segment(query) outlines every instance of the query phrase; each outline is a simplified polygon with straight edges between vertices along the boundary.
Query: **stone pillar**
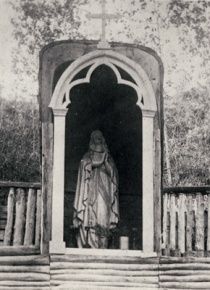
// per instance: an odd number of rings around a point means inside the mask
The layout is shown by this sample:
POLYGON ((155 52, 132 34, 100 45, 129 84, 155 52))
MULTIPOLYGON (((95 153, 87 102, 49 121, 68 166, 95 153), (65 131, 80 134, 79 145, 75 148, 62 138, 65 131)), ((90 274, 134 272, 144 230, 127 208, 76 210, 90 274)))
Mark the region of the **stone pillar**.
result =
POLYGON ((143 118, 143 124, 142 128, 143 132, 142 136, 143 138, 143 165, 142 163, 143 171, 143 197, 142 208, 143 212, 142 216, 143 220, 143 253, 154 253, 154 203, 153 192, 154 184, 153 186, 154 163, 154 148, 153 135, 154 127, 153 120, 155 113, 154 111, 146 111, 142 110, 143 118))
POLYGON ((53 173, 53 182, 52 205, 52 238, 50 242, 50 253, 59 254, 65 253, 65 242, 63 241, 64 221, 64 179, 65 173, 64 175, 65 157, 65 119, 68 109, 53 109, 54 117, 54 140, 53 173))

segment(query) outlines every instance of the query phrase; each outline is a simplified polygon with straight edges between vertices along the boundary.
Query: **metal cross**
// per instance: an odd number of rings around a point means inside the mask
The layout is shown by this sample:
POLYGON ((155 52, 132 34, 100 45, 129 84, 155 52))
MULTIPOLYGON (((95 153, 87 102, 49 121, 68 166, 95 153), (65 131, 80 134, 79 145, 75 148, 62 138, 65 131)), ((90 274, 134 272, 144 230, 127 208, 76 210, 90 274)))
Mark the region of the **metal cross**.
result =
POLYGON ((101 19, 102 21, 102 29, 101 40, 98 44, 97 48, 102 49, 110 49, 110 45, 109 44, 106 40, 106 20, 109 19, 118 19, 120 18, 119 14, 110 14, 106 13, 106 9, 105 4, 106 4, 106 0, 101 0, 102 6, 102 13, 98 14, 94 14, 88 13, 87 16, 88 19, 101 19))

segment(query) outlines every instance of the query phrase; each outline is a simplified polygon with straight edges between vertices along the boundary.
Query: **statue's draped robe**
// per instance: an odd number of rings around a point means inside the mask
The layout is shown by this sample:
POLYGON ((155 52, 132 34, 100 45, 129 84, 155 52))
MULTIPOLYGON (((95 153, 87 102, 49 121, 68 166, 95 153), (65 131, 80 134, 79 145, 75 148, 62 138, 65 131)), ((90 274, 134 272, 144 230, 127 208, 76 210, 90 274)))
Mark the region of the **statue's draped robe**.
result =
POLYGON ((79 228, 79 234, 77 239, 78 247, 83 247, 86 241, 86 237, 87 233, 84 227, 90 227, 88 241, 89 245, 93 248, 99 248, 99 238, 96 234, 94 227, 99 225, 103 228, 109 229, 115 227, 118 222, 119 218, 118 184, 118 175, 117 170, 111 157, 108 157, 108 161, 104 164, 104 154, 90 150, 88 153, 86 153, 80 163, 77 184, 76 193, 74 203, 74 208, 73 225, 79 228))

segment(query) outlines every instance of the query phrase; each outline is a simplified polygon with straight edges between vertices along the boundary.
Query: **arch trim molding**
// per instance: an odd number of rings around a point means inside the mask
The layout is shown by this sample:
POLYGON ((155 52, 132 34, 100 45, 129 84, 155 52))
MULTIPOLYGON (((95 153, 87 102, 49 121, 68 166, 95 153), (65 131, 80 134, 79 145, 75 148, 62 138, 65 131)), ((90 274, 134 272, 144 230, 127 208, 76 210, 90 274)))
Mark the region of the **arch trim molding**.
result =
POLYGON ((136 90, 138 98, 137 104, 141 109, 144 115, 144 110, 156 112, 157 108, 155 94, 148 76, 142 67, 138 64, 131 60, 125 56, 115 52, 108 50, 97 50, 84 55, 76 60, 71 64, 69 66, 62 75, 57 84, 53 93, 49 106, 53 109, 63 109, 67 107, 70 102, 69 93, 72 87, 79 84, 84 83, 89 83, 92 72, 99 66, 103 64, 109 66, 114 72, 117 78, 118 84, 124 84, 132 87, 136 90), (125 80, 121 77, 117 67, 119 67, 126 71, 134 80, 136 84, 125 80), (75 81, 74 78, 81 70, 89 66, 90 67, 87 74, 85 78, 79 79, 75 81), (64 102, 63 100, 65 95, 66 97, 64 102))
MULTIPOLYGON (((154 199, 153 192, 154 170, 154 116, 157 111, 156 98, 150 81, 145 71, 140 65, 120 54, 109 50, 100 50, 89 53, 74 61, 65 71, 59 80, 56 86, 49 106, 53 109, 54 117, 54 138, 53 171, 52 213, 52 238, 50 242, 50 253, 55 254, 60 254, 69 253, 70 249, 66 248, 63 238, 64 202, 64 183, 65 161, 65 126, 67 107, 70 102, 69 93, 72 87, 81 83, 90 82, 91 75, 95 68, 102 64, 108 65, 115 73, 118 83, 122 83, 131 86, 136 90, 138 97, 137 105, 139 105, 142 111, 142 151, 143 158, 142 167, 143 199, 142 203, 143 217, 143 251, 138 251, 138 255, 146 254, 151 255, 155 255, 154 250, 154 199), (128 72, 133 79, 135 83, 122 79, 117 67, 119 67, 128 72), (74 80, 74 77, 83 69, 88 66, 91 66, 85 78, 74 80)), ((111 249, 110 255, 113 254, 111 249)))

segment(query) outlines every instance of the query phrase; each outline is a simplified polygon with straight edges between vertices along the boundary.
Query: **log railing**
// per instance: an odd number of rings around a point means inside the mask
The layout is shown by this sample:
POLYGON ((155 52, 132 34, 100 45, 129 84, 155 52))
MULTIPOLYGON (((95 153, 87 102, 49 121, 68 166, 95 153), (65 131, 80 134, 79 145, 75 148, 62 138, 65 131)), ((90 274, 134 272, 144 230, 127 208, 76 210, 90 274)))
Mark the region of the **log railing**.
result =
POLYGON ((0 206, 0 255, 9 254, 30 254, 39 253, 41 234, 41 187, 40 183, 7 182, 6 182, 0 181, 0 190, 6 192, 5 200, 7 200, 6 204, 0 206))
MULTIPOLYGON (((187 256, 191 255, 196 256, 210 256, 210 187, 169 187, 164 189, 163 194, 163 222, 162 249, 163 255, 183 256, 187 256)), ((0 205, 0 255, 35 254, 40 252, 41 226, 41 183, 6 182, 0 181, 0 190, 6 191, 7 204, 0 205)))
POLYGON ((209 256, 210 250, 210 187, 170 187, 164 189, 163 200, 163 224, 162 249, 163 255, 182 256, 209 256))

